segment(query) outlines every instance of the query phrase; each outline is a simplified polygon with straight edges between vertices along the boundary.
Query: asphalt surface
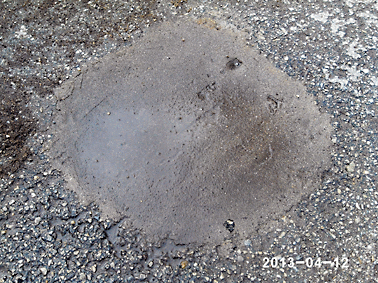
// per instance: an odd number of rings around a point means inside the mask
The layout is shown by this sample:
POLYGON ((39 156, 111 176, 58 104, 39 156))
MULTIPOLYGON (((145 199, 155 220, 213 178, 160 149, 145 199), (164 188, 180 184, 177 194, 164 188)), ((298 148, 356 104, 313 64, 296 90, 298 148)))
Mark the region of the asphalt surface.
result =
POLYGON ((377 195, 375 182, 377 177, 377 122, 376 118, 378 77, 377 73, 378 5, 377 1, 358 1, 349 0, 335 2, 317 1, 301 3, 296 1, 233 2, 226 5, 209 1, 111 2, 99 1, 47 2, 35 1, 2 1, 0 23, 1 120, 0 251, 0 282, 297 282, 376 282, 378 274, 377 257, 377 195), (301 82, 315 99, 320 110, 331 115, 332 135, 332 167, 324 174, 321 186, 277 219, 269 219, 248 237, 242 238, 233 233, 219 245, 176 245, 168 239, 155 243, 147 241, 144 234, 127 221, 115 223, 104 218, 95 203, 85 206, 80 204, 76 195, 68 190, 61 172, 52 167, 45 152, 52 138, 46 134, 55 110, 54 89, 76 74, 89 62, 129 45, 155 23, 172 19, 177 17, 193 18, 212 27, 236 29, 245 33, 249 44, 267 57, 269 61, 294 79, 301 82))

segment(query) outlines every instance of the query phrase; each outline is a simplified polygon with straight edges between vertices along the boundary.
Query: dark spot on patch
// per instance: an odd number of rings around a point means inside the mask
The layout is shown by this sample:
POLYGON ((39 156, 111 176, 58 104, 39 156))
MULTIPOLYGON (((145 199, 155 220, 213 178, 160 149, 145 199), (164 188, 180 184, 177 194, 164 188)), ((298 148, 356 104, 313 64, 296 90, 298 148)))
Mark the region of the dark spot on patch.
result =
POLYGON ((205 87, 199 92, 198 91, 197 95, 200 100, 204 100, 209 98, 209 95, 216 90, 216 85, 215 87, 216 82, 211 82, 213 83, 209 84, 205 87))
POLYGON ((230 60, 229 60, 226 65, 226 66, 229 70, 233 70, 241 66, 242 64, 242 63, 239 59, 235 58, 234 58, 230 60))
POLYGON ((268 95, 267 98, 268 106, 270 113, 274 114, 274 113, 278 112, 277 111, 281 106, 283 102, 283 99, 278 96, 280 95, 276 94, 275 96, 271 95, 268 95))
POLYGON ((235 222, 233 220, 229 219, 225 221, 223 225, 224 225, 224 226, 230 233, 234 231, 235 227, 235 222))

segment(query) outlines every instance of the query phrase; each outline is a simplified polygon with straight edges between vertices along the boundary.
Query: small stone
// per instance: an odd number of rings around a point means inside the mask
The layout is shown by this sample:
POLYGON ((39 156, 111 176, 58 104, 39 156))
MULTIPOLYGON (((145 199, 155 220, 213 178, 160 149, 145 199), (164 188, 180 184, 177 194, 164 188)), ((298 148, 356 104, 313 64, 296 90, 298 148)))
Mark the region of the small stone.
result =
POLYGON ((46 269, 48 268, 42 267, 41 266, 40 270, 43 275, 46 276, 48 270, 46 269))
POLYGON ((189 261, 185 260, 181 262, 180 265, 182 269, 184 269, 188 266, 188 262, 189 261))
POLYGON ((354 172, 355 168, 355 164, 356 163, 352 162, 350 164, 346 166, 346 170, 349 172, 354 172))

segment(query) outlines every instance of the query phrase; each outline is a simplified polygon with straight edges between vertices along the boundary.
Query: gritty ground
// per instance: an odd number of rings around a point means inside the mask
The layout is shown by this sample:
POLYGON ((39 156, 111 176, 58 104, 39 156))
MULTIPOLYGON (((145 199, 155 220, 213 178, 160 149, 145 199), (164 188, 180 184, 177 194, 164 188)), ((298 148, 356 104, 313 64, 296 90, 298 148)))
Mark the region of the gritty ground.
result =
POLYGON ((29 136, 35 130, 35 126, 28 110, 24 105, 25 97, 23 97, 19 94, 14 95, 10 87, 3 83, 1 92, 2 94, 2 102, 0 106, 1 124, 1 131, 0 135, 1 147, 1 166, 0 173, 2 177, 7 175, 16 171, 27 158, 29 156, 30 152, 25 144, 26 140, 29 136))
POLYGON ((0 21, 1 140, 0 229, 0 282, 232 282, 375 282, 378 275, 377 254, 377 196, 376 185, 378 156, 376 114, 378 77, 377 71, 378 5, 374 0, 327 1, 263 1, 231 2, 225 5, 209 1, 131 1, 127 2, 101 1, 2 1, 0 21), (267 224, 244 240, 233 234, 219 246, 177 246, 168 239, 159 243, 148 243, 143 235, 126 221, 115 223, 102 218, 101 213, 95 205, 81 206, 72 192, 66 190, 63 176, 50 165, 43 146, 52 138, 45 134, 54 110, 53 90, 88 62, 128 45, 153 23, 181 16, 197 18, 216 28, 219 22, 246 33, 250 45, 257 49, 279 68, 305 85, 309 94, 314 95, 320 109, 332 115, 333 166, 325 174, 322 186, 278 219, 267 219, 267 224))

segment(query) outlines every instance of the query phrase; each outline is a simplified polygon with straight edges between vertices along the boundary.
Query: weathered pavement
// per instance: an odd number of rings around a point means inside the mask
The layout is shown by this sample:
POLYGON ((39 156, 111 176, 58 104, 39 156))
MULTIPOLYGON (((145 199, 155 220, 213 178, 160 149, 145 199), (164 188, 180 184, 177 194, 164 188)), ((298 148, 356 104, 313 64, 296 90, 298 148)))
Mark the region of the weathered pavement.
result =
POLYGON ((2 106, 1 143, 2 180, 0 198, 0 280, 7 282, 85 281, 96 282, 132 282, 144 280, 148 282, 302 282, 375 282, 378 270, 377 263, 376 229, 377 203, 376 199, 377 125, 375 114, 377 103, 377 16, 378 4, 374 1, 348 1, 334 2, 313 1, 302 4, 288 1, 236 2, 221 6, 209 1, 138 2, 120 3, 100 1, 47 3, 34 1, 3 1, 0 5, 3 12, 0 24, 1 57, 0 62, 2 106), (44 148, 52 139, 43 131, 49 124, 55 108, 53 90, 78 72, 89 62, 118 50, 129 44, 152 24, 177 17, 200 19, 201 23, 214 27, 237 29, 245 34, 248 42, 288 75, 301 82, 315 99, 320 110, 331 115, 333 151, 331 168, 324 177, 322 185, 278 219, 269 219, 248 237, 242 238, 233 235, 218 246, 177 246, 168 240, 153 244, 128 222, 116 223, 106 220, 94 204, 82 206, 73 192, 67 189, 63 176, 51 166, 44 148), (294 265, 281 265, 290 263, 290 258, 299 263, 294 265), (271 258, 279 256, 279 264, 271 258), (314 264, 319 257, 323 264, 314 264), (337 269, 335 264, 338 257, 340 263, 337 269), (277 264, 282 268, 273 268, 277 264))

